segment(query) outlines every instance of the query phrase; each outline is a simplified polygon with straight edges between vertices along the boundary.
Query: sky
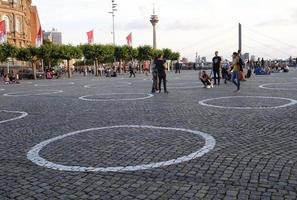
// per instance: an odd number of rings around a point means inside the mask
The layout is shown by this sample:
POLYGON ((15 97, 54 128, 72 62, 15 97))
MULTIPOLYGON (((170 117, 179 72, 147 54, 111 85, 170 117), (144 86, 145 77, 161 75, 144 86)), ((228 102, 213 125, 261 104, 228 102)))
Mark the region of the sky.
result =
MULTIPOLYGON (((200 57, 205 56, 210 60, 216 50, 225 58, 229 59, 232 53, 238 49, 238 23, 242 23, 243 41, 243 52, 247 52, 258 57, 263 57, 267 59, 297 57, 297 0, 115 0, 118 5, 118 10, 115 17, 115 28, 116 44, 121 45, 126 44, 126 37, 131 31, 133 35, 133 46, 137 46, 147 44, 152 45, 152 26, 149 21, 150 17, 153 12, 153 4, 160 21, 157 26, 157 48, 170 48, 175 51, 179 51, 183 57, 189 58, 189 60, 195 61, 196 51, 200 57)), ((48 30, 55 28, 62 32, 63 36, 63 43, 68 44, 79 44, 87 42, 86 32, 94 29, 95 39, 95 43, 102 43, 100 44, 112 43, 112 16, 107 12, 111 11, 111 0, 33 0, 33 4, 38 7, 39 15, 43 29, 48 30)))

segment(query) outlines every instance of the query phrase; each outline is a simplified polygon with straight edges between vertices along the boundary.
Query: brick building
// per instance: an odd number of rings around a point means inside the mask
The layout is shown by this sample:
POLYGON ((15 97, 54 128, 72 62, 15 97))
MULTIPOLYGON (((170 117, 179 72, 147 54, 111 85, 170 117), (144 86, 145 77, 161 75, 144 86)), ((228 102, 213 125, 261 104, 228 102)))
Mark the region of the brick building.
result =
POLYGON ((6 24, 6 29, 8 34, 7 37, 9 43, 14 44, 19 47, 36 46, 36 41, 37 35, 41 27, 37 9, 36 6, 31 6, 32 0, 0 0, 0 21, 5 20, 6 24))

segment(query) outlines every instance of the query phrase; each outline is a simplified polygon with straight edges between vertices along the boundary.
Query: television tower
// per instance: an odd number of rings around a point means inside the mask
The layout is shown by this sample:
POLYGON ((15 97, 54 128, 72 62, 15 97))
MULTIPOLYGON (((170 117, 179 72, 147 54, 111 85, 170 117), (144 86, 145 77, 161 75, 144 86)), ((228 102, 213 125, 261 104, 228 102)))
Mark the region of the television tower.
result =
POLYGON ((156 31, 156 26, 159 21, 158 17, 155 13, 155 4, 153 10, 153 15, 151 15, 151 17, 150 21, 153 27, 153 48, 155 49, 157 48, 157 44, 156 31))

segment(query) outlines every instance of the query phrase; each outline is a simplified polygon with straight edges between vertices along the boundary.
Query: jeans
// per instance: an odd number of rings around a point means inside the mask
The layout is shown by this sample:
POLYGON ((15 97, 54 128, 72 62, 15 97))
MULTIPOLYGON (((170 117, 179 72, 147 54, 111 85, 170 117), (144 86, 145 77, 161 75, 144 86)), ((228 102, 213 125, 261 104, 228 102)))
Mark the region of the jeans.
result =
POLYGON ((218 79, 218 85, 220 85, 220 69, 218 69, 214 68, 213 71, 214 75, 213 73, 214 77, 214 84, 216 84, 216 80, 218 79))
POLYGON ((155 93, 156 91, 157 89, 158 91, 158 84, 157 86, 158 82, 158 74, 155 72, 153 72, 153 80, 152 91, 150 92, 155 93))
POLYGON ((167 91, 166 84, 166 74, 164 73, 160 73, 162 74, 158 74, 159 82, 159 91, 161 91, 161 83, 163 82, 164 89, 165 93, 167 91))
POLYGON ((238 71, 234 72, 232 74, 232 82, 237 86, 237 90, 240 90, 240 72, 238 71))

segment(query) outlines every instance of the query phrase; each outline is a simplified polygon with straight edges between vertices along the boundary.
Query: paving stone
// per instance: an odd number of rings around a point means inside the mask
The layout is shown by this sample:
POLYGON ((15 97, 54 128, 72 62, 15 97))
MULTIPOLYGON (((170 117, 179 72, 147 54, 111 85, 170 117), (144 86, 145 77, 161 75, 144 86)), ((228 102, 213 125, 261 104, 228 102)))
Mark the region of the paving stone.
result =
MULTIPOLYGON (((125 94, 100 96, 96 94, 115 93, 150 93, 151 81, 143 81, 144 75, 138 75, 137 79, 128 79, 125 75, 114 79, 83 77, 77 76, 70 80, 65 79, 55 80, 40 80, 35 83, 53 85, 41 88, 28 84, 1 86, 7 90, 0 92, 0 109, 25 111, 30 115, 18 120, 0 124, 0 199, 54 199, 185 199, 296 199, 297 177, 297 159, 296 138, 297 126, 296 105, 283 108, 242 110, 236 109, 205 107, 198 104, 201 100, 227 96, 234 97, 232 84, 218 86, 212 89, 195 88, 177 89, 178 85, 201 86, 197 79, 197 72, 187 71, 179 75, 168 73, 168 84, 171 88, 169 95, 159 94, 150 99, 135 101, 110 101, 109 98, 143 98, 146 94, 125 94), (26 158, 28 151, 34 146, 46 140, 79 130, 101 127, 107 127, 115 125, 140 125, 182 128, 201 131, 209 134, 215 138, 216 142, 215 148, 203 156, 183 163, 151 169, 131 172, 73 172, 56 170, 38 166, 26 158), (60 89, 64 93, 21 97, 4 97, 3 93, 32 92, 40 89, 45 90, 60 89), (94 94, 93 98, 107 101, 90 102, 79 100, 78 97, 94 94), (74 81, 74 85, 64 84, 74 81), (84 85, 94 85, 88 89, 84 85)), ((49 144, 40 151, 40 156, 50 161, 61 165, 99 168, 142 165, 169 160, 188 155, 202 148, 205 144, 204 139, 197 135, 180 131, 133 128, 114 128, 102 130, 92 131, 69 136, 49 144)), ((259 84, 293 82, 292 78, 296 77, 297 71, 293 71, 288 74, 276 74, 256 78, 243 83, 240 96, 259 96, 288 98, 297 100, 297 92, 283 90, 268 90, 260 89, 259 84)), ((239 98, 210 100, 208 103, 219 106, 260 107, 279 106, 290 102, 286 100, 274 99, 239 98)), ((0 120, 19 116, 15 114, 4 114, 0 111, 0 120)), ((296 85, 290 84, 286 87, 294 89, 296 85)))

